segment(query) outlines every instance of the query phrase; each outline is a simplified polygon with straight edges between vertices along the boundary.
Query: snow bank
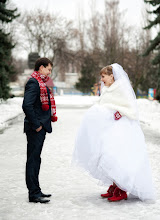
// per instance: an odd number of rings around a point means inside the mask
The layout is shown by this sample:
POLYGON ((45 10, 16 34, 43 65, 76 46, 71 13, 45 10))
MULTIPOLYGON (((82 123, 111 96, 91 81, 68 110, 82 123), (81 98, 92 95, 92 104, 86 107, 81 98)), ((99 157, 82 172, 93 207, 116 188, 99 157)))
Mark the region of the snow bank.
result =
POLYGON ((160 131, 160 103, 156 100, 151 101, 147 99, 137 99, 137 101, 139 109, 139 117, 140 121, 144 122, 145 123, 149 123, 147 124, 151 127, 150 128, 155 130, 156 129, 159 133, 160 131))
POLYGON ((22 113, 22 102, 23 98, 21 97, 14 97, 16 98, 11 98, 7 100, 2 102, 1 104, 0 102, 0 130, 1 130, 8 126, 8 121, 16 117, 20 114, 22 113))

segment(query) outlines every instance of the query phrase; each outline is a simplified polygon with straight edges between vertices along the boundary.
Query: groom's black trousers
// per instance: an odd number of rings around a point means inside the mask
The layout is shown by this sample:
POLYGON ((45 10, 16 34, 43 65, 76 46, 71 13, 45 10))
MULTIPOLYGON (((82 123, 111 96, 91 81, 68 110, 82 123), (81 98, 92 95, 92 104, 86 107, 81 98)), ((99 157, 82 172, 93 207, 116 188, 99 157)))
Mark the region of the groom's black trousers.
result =
POLYGON ((35 132, 37 131, 31 129, 27 131, 26 130, 27 142, 27 153, 26 172, 26 184, 29 191, 29 198, 33 198, 40 197, 41 195, 41 189, 39 185, 39 174, 41 162, 41 157, 40 157, 43 145, 45 139, 46 131, 42 128, 39 132, 35 132))

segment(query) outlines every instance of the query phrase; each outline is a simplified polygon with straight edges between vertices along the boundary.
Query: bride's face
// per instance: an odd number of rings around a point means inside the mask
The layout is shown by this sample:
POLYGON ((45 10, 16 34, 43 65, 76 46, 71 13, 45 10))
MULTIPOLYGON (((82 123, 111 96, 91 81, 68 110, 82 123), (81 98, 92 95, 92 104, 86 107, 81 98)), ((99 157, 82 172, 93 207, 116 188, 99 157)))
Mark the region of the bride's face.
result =
POLYGON ((109 87, 110 86, 113 84, 114 80, 113 74, 109 75, 107 75, 103 73, 102 73, 101 77, 101 81, 104 82, 104 85, 109 87))

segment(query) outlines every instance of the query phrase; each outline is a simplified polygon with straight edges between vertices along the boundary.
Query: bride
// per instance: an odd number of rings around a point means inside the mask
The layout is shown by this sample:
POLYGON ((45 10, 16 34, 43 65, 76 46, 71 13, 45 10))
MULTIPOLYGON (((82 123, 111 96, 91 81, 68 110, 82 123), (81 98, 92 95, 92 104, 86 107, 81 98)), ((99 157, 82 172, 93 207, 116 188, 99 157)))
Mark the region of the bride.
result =
POLYGON ((103 197, 108 199, 108 201, 117 201, 127 199, 127 192, 137 197, 143 201, 148 200, 155 200, 155 195, 152 183, 151 171, 148 158, 144 136, 138 119, 138 112, 135 93, 134 93, 127 74, 119 64, 116 63, 105 67, 100 72, 101 80, 104 84, 101 95, 98 102, 89 109, 85 114, 77 134, 73 156, 73 162, 85 169, 88 173, 101 182, 106 185, 110 185, 106 193, 100 195, 103 197))

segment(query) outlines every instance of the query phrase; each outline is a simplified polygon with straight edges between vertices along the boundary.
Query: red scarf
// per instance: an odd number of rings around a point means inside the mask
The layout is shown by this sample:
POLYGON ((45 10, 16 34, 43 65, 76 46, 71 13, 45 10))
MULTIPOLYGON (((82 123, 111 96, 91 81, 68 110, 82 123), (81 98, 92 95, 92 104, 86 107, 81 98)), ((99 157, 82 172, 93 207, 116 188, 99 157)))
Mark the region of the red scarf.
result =
MULTIPOLYGON (((47 90, 45 82, 47 82, 49 79, 49 77, 41 74, 38 72, 36 71, 31 74, 31 77, 35 78, 38 82, 40 87, 40 98, 42 105, 42 109, 43 111, 47 111, 49 108, 49 102, 47 90)), ((50 97, 51 109, 51 113, 52 119, 56 117, 57 117, 56 114, 56 107, 54 98, 53 94, 49 88, 50 93, 50 97)))

